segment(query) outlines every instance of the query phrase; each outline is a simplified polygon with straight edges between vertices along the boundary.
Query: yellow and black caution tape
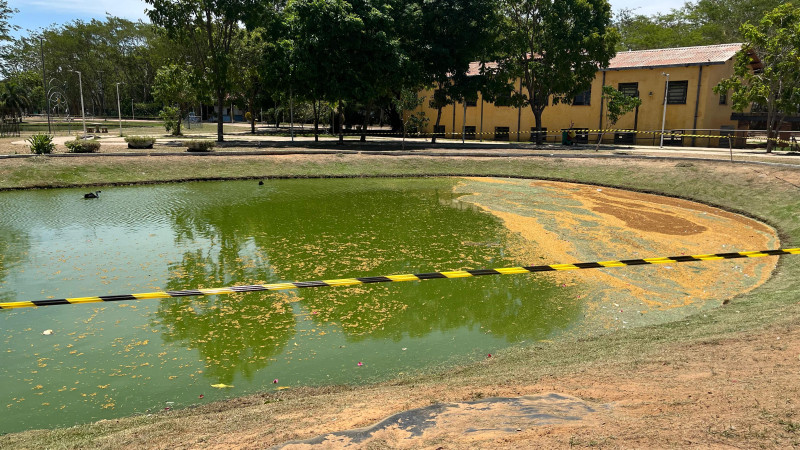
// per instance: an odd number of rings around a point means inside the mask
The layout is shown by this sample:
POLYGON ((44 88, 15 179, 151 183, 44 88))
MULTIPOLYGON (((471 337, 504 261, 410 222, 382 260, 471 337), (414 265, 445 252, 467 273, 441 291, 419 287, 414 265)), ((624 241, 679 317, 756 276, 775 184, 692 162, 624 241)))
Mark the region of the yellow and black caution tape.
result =
MULTIPOLYGON (((600 135, 601 133, 611 135, 615 133, 634 134, 651 134, 655 136, 663 135, 675 139, 680 138, 743 139, 753 141, 773 141, 780 144, 793 145, 790 141, 777 138, 771 138, 751 136, 738 136, 734 134, 723 135, 717 134, 692 134, 674 130, 641 130, 619 129, 563 129, 565 130, 540 131, 541 136, 561 136, 562 131, 574 131, 578 136, 590 134, 600 135)), ((502 135, 506 136, 517 135, 530 135, 532 140, 536 134, 536 130, 526 131, 512 131, 498 132, 494 131, 474 132, 464 132, 457 130, 449 132, 434 132, 430 133, 420 132, 408 133, 404 136, 411 138, 427 138, 434 137, 445 139, 461 139, 462 135, 467 136, 471 139, 478 136, 489 136, 502 135)), ((403 137, 403 132, 362 131, 358 130, 346 130, 341 135, 346 136, 386 136, 403 137)), ((295 131, 295 135, 306 135, 311 136, 315 133, 308 131, 295 131)), ((748 130, 728 130, 732 133, 748 130)), ((333 136, 338 136, 338 134, 318 133, 333 136)))
POLYGON ((69 298, 0 303, 0 309, 8 309, 56 305, 171 298, 190 296, 202 296, 291 289, 358 285, 375 283, 460 278, 491 275, 525 274, 529 273, 643 265, 717 260, 727 259, 746 258, 800 254, 800 248, 770 250, 677 256, 564 264, 511 267, 492 269, 480 269, 365 277, 314 281, 292 282, 176 291, 163 291, 133 294, 90 297, 69 298))

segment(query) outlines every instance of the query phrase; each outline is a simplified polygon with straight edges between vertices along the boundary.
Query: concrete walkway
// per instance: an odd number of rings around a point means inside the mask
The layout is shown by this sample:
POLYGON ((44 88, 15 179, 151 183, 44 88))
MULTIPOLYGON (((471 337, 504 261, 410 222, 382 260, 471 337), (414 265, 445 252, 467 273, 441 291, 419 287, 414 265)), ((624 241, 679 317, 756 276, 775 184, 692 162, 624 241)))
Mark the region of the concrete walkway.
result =
MULTIPOLYGON (((798 165, 800 161, 800 153, 776 152, 769 154, 762 149, 733 149, 706 147, 670 147, 602 145, 597 153, 594 145, 563 146, 556 144, 545 144, 538 146, 528 143, 468 140, 463 143, 460 139, 438 139, 436 144, 432 144, 428 138, 406 138, 404 143, 397 136, 367 136, 367 142, 361 142, 358 135, 345 135, 345 146, 337 146, 338 135, 321 134, 317 142, 313 136, 295 136, 275 135, 263 132, 275 129, 260 127, 261 134, 251 135, 246 124, 242 124, 242 132, 225 134, 226 143, 218 144, 217 152, 234 153, 241 150, 251 154, 255 150, 265 150, 292 153, 312 150, 337 152, 345 150, 389 152, 398 152, 405 146, 405 151, 416 154, 445 154, 455 156, 474 156, 478 154, 485 156, 580 156, 584 157, 599 156, 635 156, 650 157, 752 161, 798 165)), ((151 150, 133 150, 145 154, 184 152, 183 142, 192 139, 216 140, 216 133, 193 133, 186 129, 186 134, 180 138, 162 134, 154 134, 157 139, 155 148, 151 150)), ((110 134, 94 135, 102 142, 101 153, 116 153, 127 148, 126 141, 109 130, 110 134)), ((26 154, 28 144, 23 138, 5 146, 0 153, 26 154)), ((64 143, 75 136, 56 136, 53 140, 57 147, 56 153, 65 153, 64 143)))

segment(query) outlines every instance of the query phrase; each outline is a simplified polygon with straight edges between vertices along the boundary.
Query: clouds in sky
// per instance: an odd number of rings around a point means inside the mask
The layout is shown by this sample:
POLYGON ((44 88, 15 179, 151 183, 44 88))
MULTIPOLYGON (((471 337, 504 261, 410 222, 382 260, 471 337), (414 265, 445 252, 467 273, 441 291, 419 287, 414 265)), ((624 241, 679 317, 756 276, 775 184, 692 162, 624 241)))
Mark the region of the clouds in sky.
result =
POLYGON ((104 17, 107 12, 112 15, 129 18, 136 19, 145 17, 144 11, 148 5, 142 0, 47 0, 11 0, 9 3, 11 7, 19 9, 21 13, 36 12, 42 14, 71 14, 77 16, 104 17))

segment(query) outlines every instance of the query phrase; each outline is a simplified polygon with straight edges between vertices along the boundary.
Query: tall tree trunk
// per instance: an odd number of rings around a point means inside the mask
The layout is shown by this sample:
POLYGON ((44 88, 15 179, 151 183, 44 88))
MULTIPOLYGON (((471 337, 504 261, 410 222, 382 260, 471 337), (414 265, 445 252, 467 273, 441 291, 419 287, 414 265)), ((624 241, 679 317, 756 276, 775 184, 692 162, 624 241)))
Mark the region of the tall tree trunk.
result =
POLYGON ((343 137, 344 117, 343 106, 340 100, 338 107, 338 115, 337 120, 338 118, 339 139, 337 145, 343 145, 344 141, 343 137))
POLYGON ((256 120, 254 108, 255 99, 251 97, 249 101, 249 108, 248 108, 251 115, 250 119, 251 125, 251 134, 255 135, 255 118, 256 120))
POLYGON ((533 112, 535 120, 536 130, 536 145, 541 145, 542 141, 541 129, 542 121, 542 116, 543 108, 532 107, 533 112))
POLYGON ((175 131, 172 135, 178 136, 182 135, 181 134, 181 129, 183 113, 183 109, 178 104, 178 118, 175 131))
POLYGON ((317 101, 313 100, 312 101, 313 112, 314 118, 314 134, 315 142, 318 142, 319 138, 319 122, 320 106, 317 101))
POLYGON ((362 142, 366 142, 366 133, 369 121, 369 115, 371 107, 371 105, 367 104, 365 108, 365 114, 363 124, 362 132, 360 141, 362 142))
POLYGON ((441 118, 442 114, 442 109, 444 108, 440 104, 437 108, 437 117, 435 125, 433 131, 431 141, 431 143, 436 143, 436 137, 437 139, 436 131, 440 125, 441 118))
POLYGON ((223 119, 224 97, 224 93, 220 90, 218 90, 217 95, 217 104, 218 108, 217 121, 217 142, 224 142, 223 133, 223 119))

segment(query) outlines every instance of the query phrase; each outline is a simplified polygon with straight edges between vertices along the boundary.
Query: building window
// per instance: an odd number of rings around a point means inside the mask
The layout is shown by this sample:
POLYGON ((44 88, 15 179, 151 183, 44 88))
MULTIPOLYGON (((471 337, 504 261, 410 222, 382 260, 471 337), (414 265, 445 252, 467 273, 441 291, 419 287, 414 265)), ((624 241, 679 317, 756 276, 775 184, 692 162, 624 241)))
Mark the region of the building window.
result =
POLYGON ((494 140, 508 141, 509 139, 510 128, 508 127, 495 127, 495 135, 494 140))
POLYGON ((474 126, 464 126, 464 137, 467 139, 475 139, 476 137, 476 127, 474 126))
POLYGON ((445 126, 443 125, 434 125, 433 130, 433 132, 434 136, 439 137, 444 137, 445 133, 445 126))
POLYGON ((719 99, 719 104, 722 105, 726 105, 727 103, 727 94, 728 93, 724 92, 720 94, 719 99))
POLYGON ((618 83, 618 90, 625 95, 631 97, 639 97, 638 82, 634 82, 630 83, 618 83))
POLYGON ((667 94, 667 104, 686 104, 687 93, 688 89, 688 81, 684 80, 685 81, 670 81, 667 94))
POLYGON ((591 93, 591 86, 589 89, 584 91, 580 93, 575 97, 573 101, 573 105, 590 105, 591 93))

